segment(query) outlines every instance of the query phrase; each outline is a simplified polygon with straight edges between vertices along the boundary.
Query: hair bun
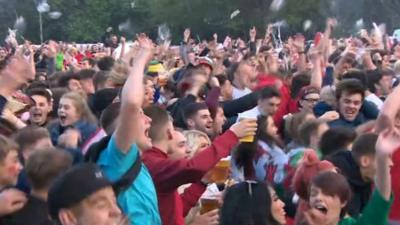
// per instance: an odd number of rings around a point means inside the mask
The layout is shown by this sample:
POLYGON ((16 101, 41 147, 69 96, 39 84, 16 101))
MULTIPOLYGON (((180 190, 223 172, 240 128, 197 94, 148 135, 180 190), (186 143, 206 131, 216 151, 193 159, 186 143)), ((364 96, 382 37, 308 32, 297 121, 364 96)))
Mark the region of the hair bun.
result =
POLYGON ((308 166, 313 166, 319 163, 320 161, 315 151, 311 149, 306 149, 303 157, 302 162, 304 165, 305 166, 310 167, 308 166))

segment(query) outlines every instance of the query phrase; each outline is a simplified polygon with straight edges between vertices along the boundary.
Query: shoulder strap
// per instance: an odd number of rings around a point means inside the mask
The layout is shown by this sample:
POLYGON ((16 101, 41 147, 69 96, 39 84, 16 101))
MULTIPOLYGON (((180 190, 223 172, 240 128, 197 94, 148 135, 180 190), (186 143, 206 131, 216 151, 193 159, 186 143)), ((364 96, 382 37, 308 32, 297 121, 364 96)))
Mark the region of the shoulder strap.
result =
POLYGON ((140 171, 142 167, 142 161, 139 154, 135 162, 128 170, 120 179, 113 183, 113 188, 117 195, 121 192, 127 189, 135 180, 139 174, 140 171))
MULTIPOLYGON (((142 166, 142 161, 139 154, 137 158, 133 164, 122 176, 122 177, 113 183, 113 188, 117 195, 122 191, 126 190, 135 180, 137 176, 138 176, 142 166)), ((85 162, 97 162, 102 151, 107 147, 108 143, 111 139, 111 136, 106 136, 98 142, 93 144, 90 147, 88 151, 85 156, 85 162)))
POLYGON ((97 162, 98 158, 99 158, 102 151, 106 149, 108 144, 111 139, 111 135, 104 137, 100 140, 97 142, 92 144, 88 149, 87 153, 85 154, 84 161, 87 162, 97 162))

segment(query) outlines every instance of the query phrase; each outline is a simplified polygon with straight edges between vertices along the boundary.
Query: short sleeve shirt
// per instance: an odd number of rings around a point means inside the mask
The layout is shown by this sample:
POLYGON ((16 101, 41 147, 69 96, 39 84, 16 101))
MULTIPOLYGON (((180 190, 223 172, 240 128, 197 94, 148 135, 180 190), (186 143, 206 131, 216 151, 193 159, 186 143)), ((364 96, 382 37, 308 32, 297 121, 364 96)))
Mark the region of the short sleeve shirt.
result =
MULTIPOLYGON (((131 225, 141 225, 145 224, 154 225, 161 225, 161 220, 159 214, 156 191, 150 173, 143 163, 142 167, 137 177, 130 187, 120 193, 117 198, 119 206, 122 208, 124 215, 128 217, 131 225)), ((112 136, 111 140, 110 140, 106 149, 101 153, 97 163, 100 167, 108 179, 113 182, 119 179, 134 163, 139 155, 139 147, 135 144, 132 145, 128 153, 124 153, 116 146, 115 136, 112 136)))

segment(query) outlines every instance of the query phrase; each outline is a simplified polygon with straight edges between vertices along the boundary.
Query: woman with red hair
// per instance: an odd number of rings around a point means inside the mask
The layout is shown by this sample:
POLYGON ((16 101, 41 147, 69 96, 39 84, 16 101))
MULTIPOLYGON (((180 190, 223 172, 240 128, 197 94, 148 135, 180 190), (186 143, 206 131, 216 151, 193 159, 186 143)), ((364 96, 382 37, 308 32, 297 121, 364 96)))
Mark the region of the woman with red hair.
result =
POLYGON ((295 224, 303 220, 304 217, 303 212, 308 209, 309 190, 312 179, 318 174, 324 171, 336 171, 334 165, 330 162, 325 160, 321 161, 319 160, 317 155, 315 151, 311 149, 305 150, 305 152, 301 162, 300 162, 299 166, 296 171, 294 176, 292 185, 295 192, 299 198, 297 210, 295 218, 295 224))

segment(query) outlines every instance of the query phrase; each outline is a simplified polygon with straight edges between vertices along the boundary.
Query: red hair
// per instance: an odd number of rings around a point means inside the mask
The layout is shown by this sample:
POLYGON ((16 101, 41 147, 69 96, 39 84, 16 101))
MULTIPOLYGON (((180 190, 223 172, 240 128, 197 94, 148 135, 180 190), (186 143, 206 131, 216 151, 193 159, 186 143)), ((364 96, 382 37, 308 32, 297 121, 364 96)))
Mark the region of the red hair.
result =
POLYGON ((311 149, 307 149, 304 153, 301 164, 300 164, 295 173, 292 184, 293 188, 297 195, 304 200, 308 201, 309 197, 309 188, 312 180, 315 176, 321 172, 326 171, 332 170, 336 167, 330 162, 325 160, 321 161, 319 160, 317 155, 315 151, 311 149))

